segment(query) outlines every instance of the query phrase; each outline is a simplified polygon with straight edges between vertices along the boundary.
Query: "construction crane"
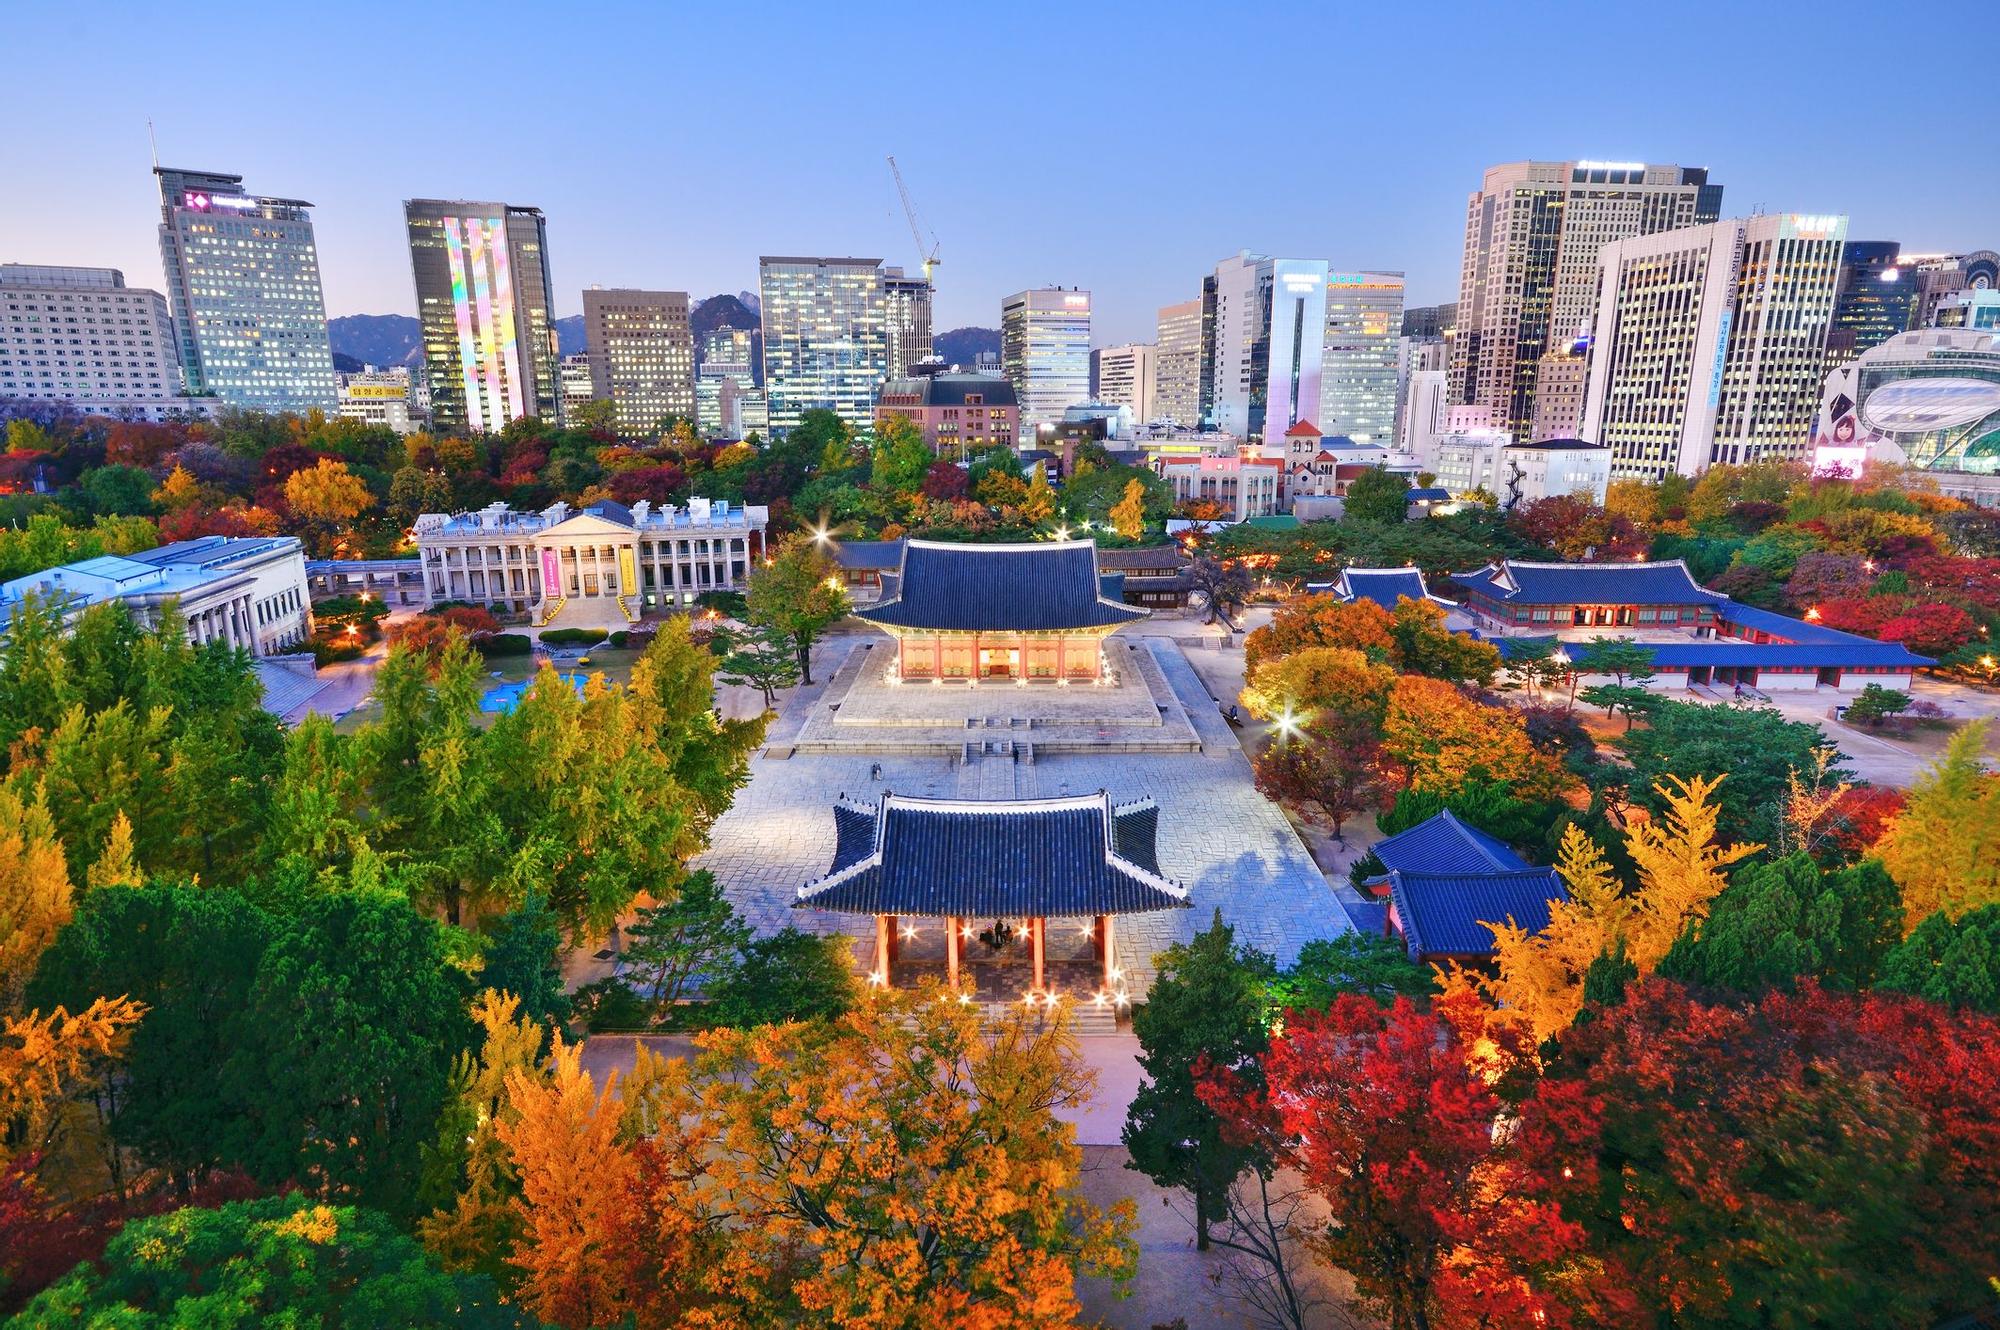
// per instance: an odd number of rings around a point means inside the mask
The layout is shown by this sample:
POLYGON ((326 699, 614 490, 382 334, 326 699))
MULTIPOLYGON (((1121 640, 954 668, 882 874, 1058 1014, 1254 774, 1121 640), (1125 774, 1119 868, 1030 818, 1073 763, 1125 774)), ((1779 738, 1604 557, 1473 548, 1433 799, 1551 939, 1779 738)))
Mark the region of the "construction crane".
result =
POLYGON ((926 254, 924 233, 916 209, 894 156, 889 154, 887 160, 895 180, 918 253, 923 256, 921 261, 924 278, 929 283, 934 269, 941 261, 938 257, 939 244, 933 231, 930 235, 929 249, 926 254))

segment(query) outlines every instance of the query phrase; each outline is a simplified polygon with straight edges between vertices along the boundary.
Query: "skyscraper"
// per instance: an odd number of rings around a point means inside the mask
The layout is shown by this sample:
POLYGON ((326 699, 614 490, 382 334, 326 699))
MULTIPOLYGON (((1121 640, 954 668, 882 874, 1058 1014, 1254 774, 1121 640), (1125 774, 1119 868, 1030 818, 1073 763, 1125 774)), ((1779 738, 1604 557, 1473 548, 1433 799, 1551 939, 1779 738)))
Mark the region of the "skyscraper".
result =
POLYGON ((155 167, 162 202, 161 251, 183 377, 188 393, 213 396, 230 405, 267 411, 335 410, 337 398, 313 228, 306 201, 248 195, 238 175, 155 167))
POLYGON ((1067 407, 1089 400, 1091 293, 1075 288, 1047 288, 1018 292, 1002 301, 1002 370, 1015 388, 1024 436, 1039 425, 1060 423, 1067 407))
POLYGON ((1827 349, 1828 371, 1854 360, 1864 352, 1913 327, 1921 303, 1922 287, 1915 272, 1900 265, 1900 245, 1896 242, 1849 242, 1844 246, 1827 349))
POLYGON ((590 288, 582 294, 594 396, 612 401, 614 426, 622 437, 652 436, 666 418, 694 419, 695 413, 693 338, 689 322, 690 305, 687 292, 590 288))
POLYGON ((887 378, 898 378, 910 373, 913 367, 933 354, 932 331, 933 287, 925 277, 906 277, 901 267, 890 267, 883 270, 884 326, 887 349, 887 378))
POLYGON ((1495 426, 1525 437, 1532 427, 1535 383, 1539 359, 1587 332, 1594 318, 1598 253, 1605 245, 1631 237, 1714 222, 1720 214, 1721 186, 1708 184, 1705 168, 1604 161, 1523 162, 1498 165, 1486 171, 1481 189, 1469 197, 1451 372, 1456 401, 1492 407, 1495 426))
POLYGON ((861 258, 763 256, 760 260, 760 298, 766 390, 771 428, 784 431, 797 425, 806 409, 830 409, 858 430, 870 426, 875 400, 888 374, 888 340, 884 285, 879 259, 861 258))
POLYGON ((1154 373, 1153 416, 1191 430, 1199 425, 1200 414, 1202 337, 1202 303, 1200 298, 1161 308, 1158 312, 1154 373))
POLYGON ((1695 475, 1710 465, 1803 457, 1825 374, 1825 350, 1847 218, 1779 214, 1750 217, 1628 239, 1605 248, 1582 437, 1609 447, 1615 477, 1657 479, 1669 473, 1695 475))
POLYGON ((442 431, 498 432, 515 419, 531 416, 560 419, 561 385, 556 341, 552 325, 553 290, 548 261, 545 218, 538 208, 491 202, 415 199, 404 202, 427 375, 435 424, 442 431))
POLYGON ((1398 391, 1398 343, 1403 320, 1405 283, 1401 272, 1336 271, 1328 273, 1320 411, 1314 422, 1324 434, 1346 435, 1358 443, 1394 446, 1398 391))
POLYGON ((1128 407, 1136 424, 1144 425, 1153 419, 1157 411, 1154 393, 1156 349, 1152 344, 1130 344, 1105 348, 1096 353, 1099 367, 1095 400, 1106 405, 1128 407))
POLYGON ((1322 409, 1322 359, 1326 338, 1327 263, 1321 260, 1275 259, 1246 251, 1217 265, 1214 275, 1215 302, 1212 370, 1214 427, 1247 440, 1276 440, 1301 421, 1313 423, 1322 409))

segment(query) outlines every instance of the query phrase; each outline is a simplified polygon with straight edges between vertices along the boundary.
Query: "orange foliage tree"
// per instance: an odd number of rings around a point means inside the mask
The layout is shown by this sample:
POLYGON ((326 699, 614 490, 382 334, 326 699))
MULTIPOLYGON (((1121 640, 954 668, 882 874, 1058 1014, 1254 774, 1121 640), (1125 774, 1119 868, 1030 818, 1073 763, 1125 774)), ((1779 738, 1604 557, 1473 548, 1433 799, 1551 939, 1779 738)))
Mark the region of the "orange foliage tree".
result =
POLYGON ((880 997, 834 1023, 787 1024, 708 1034, 694 1066, 642 1056, 623 1092, 595 1091, 574 1050, 559 1045, 546 1076, 520 1069, 507 1078, 512 1119, 498 1126, 520 1178, 520 1237, 511 1260, 521 1270, 523 1305, 569 1330, 632 1319, 639 1327, 823 1324, 868 1328, 937 1324, 988 1330, 1075 1325, 1077 1271, 1129 1279, 1135 1264, 1130 1203, 1103 1214, 1075 1194, 1082 1161, 1072 1130, 1053 1115, 1089 1090, 1065 1018, 1037 1024, 1025 1010, 992 1025, 976 1009, 935 988, 880 997))
POLYGON ((1251 632, 1245 640, 1246 668, 1253 675, 1261 664, 1311 647, 1347 647, 1378 661, 1388 661, 1393 650, 1390 613, 1368 599, 1345 602, 1330 594, 1301 597, 1283 606, 1268 624, 1251 632))
POLYGON ((1383 746, 1388 755, 1404 768, 1409 789, 1449 794, 1475 780, 1510 786, 1515 797, 1527 800, 1551 798, 1569 784, 1560 767, 1532 746, 1523 721, 1515 712, 1481 703, 1447 681, 1404 674, 1391 687, 1383 728, 1383 746))

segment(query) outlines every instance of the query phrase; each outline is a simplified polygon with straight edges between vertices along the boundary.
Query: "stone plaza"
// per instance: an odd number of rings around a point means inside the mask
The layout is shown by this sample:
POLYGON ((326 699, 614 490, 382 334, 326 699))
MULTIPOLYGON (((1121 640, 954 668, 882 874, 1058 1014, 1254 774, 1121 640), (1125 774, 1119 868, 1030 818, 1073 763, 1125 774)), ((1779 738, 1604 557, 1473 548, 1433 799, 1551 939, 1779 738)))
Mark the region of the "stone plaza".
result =
POLYGON ((1289 963, 1306 941, 1344 934, 1351 926, 1321 872, 1281 810, 1254 789, 1249 761, 1209 691, 1172 636, 1114 636, 1105 643, 1106 656, 1157 708, 1152 725, 1129 711, 1118 731, 1172 734, 1171 746, 1092 744, 1063 721, 1070 696, 1085 697, 1103 690, 905 685, 893 691, 930 697, 951 692, 962 711, 930 718, 924 742, 898 747, 895 734, 873 734, 874 741, 815 741, 809 736, 834 729, 827 708, 847 696, 858 674, 889 657, 886 638, 861 635, 830 639, 823 649, 825 683, 787 696, 762 752, 751 759, 751 780, 713 830, 711 848, 697 864, 712 871, 745 921, 764 933, 786 927, 855 936, 860 966, 874 945, 868 919, 793 908, 801 886, 826 874, 835 854, 835 799, 874 803, 885 789, 901 795, 988 800, 1028 799, 1107 792, 1115 804, 1150 798, 1159 804, 1157 850, 1160 872, 1188 888, 1191 908, 1121 918, 1118 944, 1135 997, 1149 986, 1156 951, 1207 927, 1217 909, 1239 940, 1289 963), (1024 743, 999 742, 1006 728, 965 727, 974 714, 1018 719, 1024 743))

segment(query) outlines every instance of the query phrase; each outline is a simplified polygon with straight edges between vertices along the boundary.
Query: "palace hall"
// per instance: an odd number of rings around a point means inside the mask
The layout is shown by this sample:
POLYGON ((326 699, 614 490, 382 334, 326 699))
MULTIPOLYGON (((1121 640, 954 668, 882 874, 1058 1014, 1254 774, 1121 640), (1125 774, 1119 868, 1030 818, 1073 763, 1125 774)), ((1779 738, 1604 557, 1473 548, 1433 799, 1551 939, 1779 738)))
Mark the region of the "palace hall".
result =
POLYGON ((1148 613, 1104 593, 1093 542, 1087 540, 1012 544, 975 545, 906 540, 893 589, 885 583, 883 600, 856 611, 858 617, 883 629, 897 641, 897 676, 904 681, 964 682, 998 679, 1056 683, 1094 683, 1104 676, 1103 641, 1120 626, 1146 618, 1148 613))

